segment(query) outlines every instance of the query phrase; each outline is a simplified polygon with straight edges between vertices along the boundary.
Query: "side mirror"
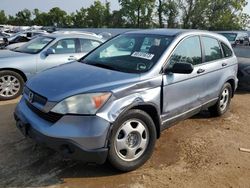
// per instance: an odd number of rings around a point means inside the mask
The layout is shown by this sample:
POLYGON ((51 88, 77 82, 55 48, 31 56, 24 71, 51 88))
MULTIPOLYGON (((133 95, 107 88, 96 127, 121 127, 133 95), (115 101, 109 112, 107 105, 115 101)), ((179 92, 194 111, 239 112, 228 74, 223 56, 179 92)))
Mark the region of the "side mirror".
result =
POLYGON ((55 54, 55 49, 51 48, 47 49, 47 51, 45 53, 46 56, 48 56, 52 54, 55 54))
POLYGON ((171 69, 167 69, 166 71, 168 72, 180 74, 191 74, 193 72, 194 68, 192 64, 188 63, 175 63, 171 69))

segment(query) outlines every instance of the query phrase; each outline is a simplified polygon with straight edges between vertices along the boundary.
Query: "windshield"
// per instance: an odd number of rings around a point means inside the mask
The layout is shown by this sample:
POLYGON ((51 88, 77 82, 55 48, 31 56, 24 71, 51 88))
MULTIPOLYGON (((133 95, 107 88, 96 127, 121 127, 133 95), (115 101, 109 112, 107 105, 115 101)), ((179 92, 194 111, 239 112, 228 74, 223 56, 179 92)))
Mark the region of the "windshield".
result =
POLYGON ((237 34, 235 33, 219 33, 224 36, 228 39, 228 40, 233 42, 233 40, 234 42, 237 36, 237 34))
POLYGON ((104 68, 123 72, 136 73, 141 73, 146 72, 152 68, 157 62, 163 53, 167 48, 172 41, 172 37, 164 35, 142 34, 125 34, 117 37, 107 42, 84 58, 81 61, 87 64, 104 68))
POLYGON ((13 50, 14 51, 24 53, 34 54, 38 53, 42 50, 50 43, 55 39, 53 38, 42 36, 40 37, 38 37, 25 44, 18 48, 13 50))

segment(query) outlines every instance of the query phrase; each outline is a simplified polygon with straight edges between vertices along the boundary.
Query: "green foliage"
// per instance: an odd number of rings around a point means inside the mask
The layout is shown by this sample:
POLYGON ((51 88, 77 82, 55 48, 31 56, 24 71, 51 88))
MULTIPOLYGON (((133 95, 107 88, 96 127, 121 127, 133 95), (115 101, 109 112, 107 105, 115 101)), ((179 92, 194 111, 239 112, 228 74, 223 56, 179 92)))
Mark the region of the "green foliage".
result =
POLYGON ((179 6, 183 13, 182 20, 183 28, 205 29, 214 30, 226 30, 241 29, 246 27, 247 17, 246 15, 242 13, 243 7, 247 6, 247 0, 190 0, 179 0, 179 6))
POLYGON ((16 17, 12 16, 9 16, 8 21, 7 19, 7 23, 12 25, 16 25, 20 24, 21 25, 25 25, 29 26, 32 25, 32 21, 31 18, 32 14, 30 10, 26 9, 23 10, 18 12, 15 16, 16 17))
POLYGON ((82 28, 87 27, 86 19, 87 17, 87 9, 83 8, 82 8, 78 11, 77 9, 76 13, 72 13, 71 15, 72 19, 72 23, 73 27, 78 27, 82 28))
POLYGON ((4 11, 2 9, 0 12, 0 24, 6 24, 8 20, 7 16, 6 16, 4 11))
POLYGON ((102 27, 107 27, 108 23, 107 16, 109 16, 109 13, 106 12, 110 11, 109 4, 108 2, 105 7, 100 1, 95 1, 93 5, 90 6, 87 10, 88 13, 87 14, 86 20, 88 28, 89 27, 93 27, 97 28, 102 27))
POLYGON ((165 2, 162 5, 162 10, 165 17, 166 23, 167 23, 167 27, 172 28, 176 27, 177 25, 177 18, 179 13, 178 6, 178 2, 177 4, 176 0, 169 0, 165 2))
POLYGON ((153 19, 152 18, 153 12, 154 10, 155 0, 118 0, 122 8, 121 9, 122 14, 127 23, 127 26, 130 27, 136 27, 140 28, 151 27, 153 19))
POLYGON ((120 10, 110 11, 110 2, 102 3, 98 0, 97 0, 89 7, 85 8, 81 8, 75 12, 69 14, 57 7, 53 8, 48 12, 41 12, 36 8, 32 12, 27 9, 21 10, 14 16, 6 16, 4 10, 0 11, 0 24, 23 25, 38 25, 49 26, 82 28, 87 27, 93 28, 108 27, 118 28, 127 27, 135 28, 166 27, 172 28, 175 27, 214 30, 234 30, 246 28, 250 18, 248 14, 242 13, 243 9, 247 4, 247 0, 117 0, 121 6, 120 10))

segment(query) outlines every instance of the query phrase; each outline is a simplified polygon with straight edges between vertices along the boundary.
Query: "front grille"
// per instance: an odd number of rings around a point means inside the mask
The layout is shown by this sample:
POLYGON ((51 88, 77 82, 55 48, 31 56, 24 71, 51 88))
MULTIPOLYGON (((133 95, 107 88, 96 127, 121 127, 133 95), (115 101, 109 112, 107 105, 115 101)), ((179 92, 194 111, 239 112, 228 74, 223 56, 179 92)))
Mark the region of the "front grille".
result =
POLYGON ((63 115, 51 112, 46 113, 40 110, 34 106, 26 100, 25 100, 28 107, 36 114, 43 119, 50 122, 54 123, 61 119, 63 115))
POLYGON ((24 90, 24 95, 26 95, 27 100, 29 97, 30 92, 34 93, 33 94, 33 98, 32 101, 33 103, 37 103, 43 106, 46 104, 47 100, 46 98, 32 91, 27 87, 25 87, 24 90))

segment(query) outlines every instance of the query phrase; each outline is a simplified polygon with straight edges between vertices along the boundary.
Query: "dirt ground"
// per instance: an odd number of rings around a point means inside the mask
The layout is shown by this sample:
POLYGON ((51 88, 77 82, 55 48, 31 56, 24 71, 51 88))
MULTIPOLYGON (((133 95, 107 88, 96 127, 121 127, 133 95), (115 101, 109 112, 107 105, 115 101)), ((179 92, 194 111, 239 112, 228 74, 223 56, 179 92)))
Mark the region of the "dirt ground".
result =
POLYGON ((95 165, 87 165, 80 162, 63 159, 60 155, 49 149, 39 146, 35 147, 35 144, 30 140, 25 139, 17 129, 12 115, 17 101, 0 102, 0 187, 41 187, 45 186, 52 187, 114 187, 118 188, 127 187, 131 188, 156 187, 189 187, 193 188, 208 187, 217 187, 221 188, 226 187, 250 187, 250 153, 240 152, 239 147, 250 148, 250 93, 238 93, 235 97, 232 102, 230 111, 222 117, 218 118, 211 118, 206 111, 190 119, 183 121, 167 130, 162 133, 161 137, 158 141, 152 158, 142 167, 135 171, 123 174, 114 170, 107 164, 101 166, 95 165))

